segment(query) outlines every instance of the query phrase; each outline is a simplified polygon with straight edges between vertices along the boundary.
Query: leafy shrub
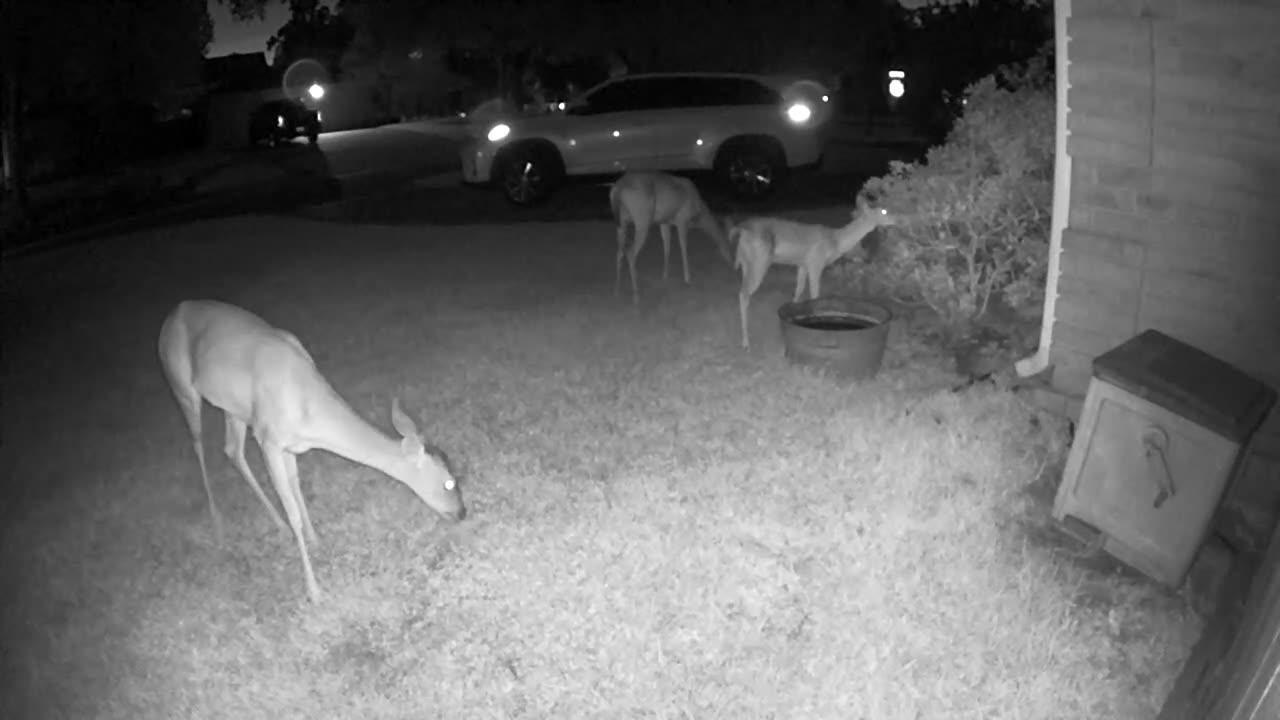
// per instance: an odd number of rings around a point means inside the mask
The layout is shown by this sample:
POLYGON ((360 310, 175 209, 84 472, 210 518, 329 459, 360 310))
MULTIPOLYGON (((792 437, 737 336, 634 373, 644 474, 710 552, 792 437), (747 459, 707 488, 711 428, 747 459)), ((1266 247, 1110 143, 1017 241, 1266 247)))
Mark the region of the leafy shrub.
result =
POLYGON ((904 218, 899 225, 884 229, 879 250, 861 271, 863 283, 906 303, 925 304, 937 313, 950 336, 961 337, 998 301, 1017 311, 1043 302, 1053 187, 1055 108, 1051 43, 1031 60, 1021 65, 1007 66, 967 88, 963 113, 943 144, 930 149, 922 163, 892 162, 889 173, 869 181, 864 191, 904 218))

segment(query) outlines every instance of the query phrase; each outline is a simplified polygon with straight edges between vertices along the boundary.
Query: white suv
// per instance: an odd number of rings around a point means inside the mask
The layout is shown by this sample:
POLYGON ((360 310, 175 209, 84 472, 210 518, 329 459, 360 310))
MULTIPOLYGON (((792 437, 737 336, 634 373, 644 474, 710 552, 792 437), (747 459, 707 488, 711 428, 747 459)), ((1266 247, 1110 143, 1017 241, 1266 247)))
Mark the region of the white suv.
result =
POLYGON ((769 194, 790 169, 820 164, 822 152, 818 129, 830 115, 829 97, 819 84, 772 76, 719 73, 656 73, 620 76, 603 82, 553 112, 512 116, 473 126, 472 138, 461 147, 462 173, 465 183, 495 183, 510 201, 519 205, 532 205, 546 198, 566 177, 614 175, 630 170, 714 171, 736 197, 753 200, 769 194))

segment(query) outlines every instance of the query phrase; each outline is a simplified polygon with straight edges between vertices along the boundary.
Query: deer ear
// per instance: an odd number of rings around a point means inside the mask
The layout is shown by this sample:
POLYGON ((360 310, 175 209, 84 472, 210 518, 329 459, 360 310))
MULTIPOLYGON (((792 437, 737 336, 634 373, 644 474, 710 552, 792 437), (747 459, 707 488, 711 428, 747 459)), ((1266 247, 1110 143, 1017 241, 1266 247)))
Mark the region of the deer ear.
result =
POLYGON ((393 397, 391 412, 391 417, 393 426, 401 436, 407 440, 411 439, 416 441, 419 447, 421 447, 421 439, 420 434, 415 424, 412 420, 401 408, 399 404, 398 397, 393 397))

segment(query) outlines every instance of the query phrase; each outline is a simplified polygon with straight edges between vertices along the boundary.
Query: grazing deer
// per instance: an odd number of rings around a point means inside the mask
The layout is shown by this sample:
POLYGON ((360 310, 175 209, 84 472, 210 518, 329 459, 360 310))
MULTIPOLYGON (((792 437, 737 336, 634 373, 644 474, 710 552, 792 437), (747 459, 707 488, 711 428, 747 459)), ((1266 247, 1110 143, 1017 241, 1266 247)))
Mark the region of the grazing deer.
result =
POLYGON ((416 427, 394 398, 390 417, 401 438, 393 439, 363 420, 323 377, 295 335, 271 326, 254 314, 233 305, 207 300, 186 300, 177 305, 166 318, 159 334, 158 349, 161 366, 189 428, 218 540, 222 541, 222 524, 209 483, 204 456, 201 414, 204 400, 223 411, 225 422, 224 450, 280 529, 285 526, 246 462, 244 452, 246 430, 251 427, 301 553, 307 591, 313 602, 323 597, 314 576, 306 545, 316 539, 299 482, 296 456, 313 449, 323 449, 378 470, 403 483, 437 513, 459 521, 467 515, 456 479, 442 460, 427 451, 416 427))
POLYGON ((750 297, 758 290, 768 269, 775 264, 797 266, 796 286, 793 301, 799 301, 807 280, 810 299, 819 297, 821 276, 824 269, 840 257, 852 251, 876 227, 896 224, 896 218, 885 209, 869 207, 860 195, 848 224, 839 228, 804 223, 778 218, 748 218, 730 229, 730 242, 736 245, 734 268, 741 270, 742 278, 739 301, 743 348, 749 348, 748 329, 748 308, 750 297))
POLYGON ((725 224, 707 207, 693 182, 686 178, 650 171, 629 171, 612 184, 610 199, 614 217, 618 224, 615 284, 615 295, 620 293, 622 263, 625 254, 630 269, 634 303, 638 303, 638 291, 636 275, 636 258, 646 242, 650 226, 658 225, 663 244, 663 279, 668 277, 671 229, 676 228, 682 258, 684 283, 690 283, 687 253, 687 233, 691 226, 701 229, 717 243, 717 247, 726 262, 732 262, 725 224), (633 228, 632 241, 628 247, 626 230, 629 223, 633 228))

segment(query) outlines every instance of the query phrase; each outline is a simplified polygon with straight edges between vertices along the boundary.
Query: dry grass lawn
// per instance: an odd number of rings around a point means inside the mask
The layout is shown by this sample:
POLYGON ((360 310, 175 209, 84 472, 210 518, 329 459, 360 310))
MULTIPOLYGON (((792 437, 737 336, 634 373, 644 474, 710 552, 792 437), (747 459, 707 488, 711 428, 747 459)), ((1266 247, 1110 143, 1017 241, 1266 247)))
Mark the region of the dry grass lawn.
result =
POLYGON ((1095 576, 1026 532, 1048 512, 1031 489, 1055 480, 1063 433, 1011 393, 982 385, 956 395, 945 363, 904 320, 895 325, 884 369, 875 381, 845 388, 783 362, 774 309, 790 293, 793 276, 778 269, 753 303, 755 348, 745 355, 738 345, 734 278, 705 243, 696 243, 692 286, 660 281, 657 244, 642 259, 642 308, 612 297, 613 229, 604 223, 439 229, 335 226, 277 218, 237 218, 134 236, 7 268, 3 374, 3 499, 0 718, 699 718, 964 719, 1153 718, 1200 626, 1181 600, 1128 578, 1095 576), (154 341, 164 314, 178 299, 202 295, 236 302, 297 333, 334 384, 362 414, 387 430, 393 392, 460 469, 472 517, 456 527, 437 520, 408 490, 375 472, 318 451, 300 459, 303 485, 320 540, 311 553, 327 601, 308 604, 293 539, 277 531, 221 453, 221 422, 208 410, 210 470, 230 531, 225 547, 216 546, 193 453, 155 358, 154 341))

